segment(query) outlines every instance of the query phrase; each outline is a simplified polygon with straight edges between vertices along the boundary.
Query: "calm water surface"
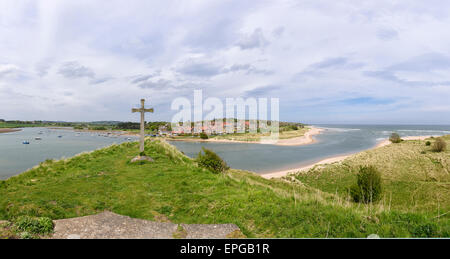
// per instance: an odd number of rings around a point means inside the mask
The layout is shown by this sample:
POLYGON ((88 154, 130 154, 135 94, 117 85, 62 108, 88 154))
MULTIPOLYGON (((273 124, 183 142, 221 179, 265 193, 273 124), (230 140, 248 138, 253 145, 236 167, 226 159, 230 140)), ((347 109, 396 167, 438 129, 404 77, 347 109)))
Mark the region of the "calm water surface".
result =
MULTIPOLYGON (((187 155, 193 157, 204 147, 214 150, 233 168, 249 170, 261 173, 294 168, 316 162, 328 157, 358 152, 372 147, 382 140, 389 137, 392 132, 396 132, 403 136, 434 135, 441 135, 450 134, 450 126, 398 125, 316 125, 327 130, 321 134, 314 137, 318 140, 315 144, 300 146, 283 146, 237 143, 215 143, 171 142, 187 155)), ((59 130, 44 128, 26 128, 19 132, 5 133, 0 134, 0 179, 5 179, 28 169, 49 158, 56 159, 64 157, 69 157, 84 151, 89 151, 116 143, 127 141, 126 137, 105 137, 90 133, 84 133, 78 134, 70 130, 59 130), (21 144, 25 140, 31 141, 29 145, 21 144), (35 137, 41 137, 43 140, 35 140, 35 137), (39 135, 40 130, 44 133, 39 135)))
POLYGON ((229 143, 217 143, 171 142, 187 155, 192 157, 197 155, 202 146, 211 149, 224 159, 232 168, 243 169, 263 173, 272 172, 278 170, 287 170, 310 164, 332 156, 350 154, 374 147, 378 142, 389 137, 392 132, 397 132, 400 136, 443 135, 450 134, 450 125, 442 126, 404 125, 317 125, 315 126, 327 129, 322 134, 314 136, 318 142, 310 145, 296 146, 282 146, 255 144, 229 143))
POLYGON ((72 130, 62 129, 36 128, 24 128, 22 131, 0 134, 0 179, 4 179, 24 171, 34 166, 47 159, 59 159, 65 157, 70 157, 84 151, 90 151, 116 143, 120 143, 127 141, 127 137, 104 137, 97 134, 84 132, 78 134, 72 130), (30 145, 22 144, 23 141, 29 141, 30 145), (36 136, 42 138, 42 140, 35 140, 36 136), (60 139, 58 136, 62 136, 60 139), (37 133, 42 132, 42 134, 37 133))

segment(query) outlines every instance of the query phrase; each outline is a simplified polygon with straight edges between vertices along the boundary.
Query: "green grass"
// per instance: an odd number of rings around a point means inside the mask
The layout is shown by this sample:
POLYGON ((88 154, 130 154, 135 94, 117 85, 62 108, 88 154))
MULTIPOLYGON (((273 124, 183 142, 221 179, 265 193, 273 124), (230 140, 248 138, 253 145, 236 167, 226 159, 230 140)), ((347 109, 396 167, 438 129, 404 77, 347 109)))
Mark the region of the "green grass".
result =
POLYGON ((312 187, 278 180, 268 180, 251 173, 231 169, 227 173, 215 174, 198 167, 195 162, 182 154, 174 147, 163 141, 146 141, 145 153, 155 159, 155 162, 129 163, 131 159, 139 153, 137 143, 126 143, 79 155, 66 160, 56 161, 48 161, 22 174, 0 182, 0 219, 13 220, 19 216, 24 215, 57 219, 75 217, 93 214, 106 210, 132 217, 153 220, 165 219, 175 223, 236 223, 247 237, 366 237, 370 234, 375 233, 383 237, 417 237, 422 236, 435 237, 450 236, 450 223, 448 217, 435 218, 419 211, 388 210, 380 206, 354 204, 331 192, 325 192, 312 187))
MULTIPOLYGON (((295 178, 299 181, 308 186, 319 189, 325 192, 336 194, 343 198, 348 198, 348 188, 356 181, 356 176, 359 166, 374 165, 381 173, 383 184, 383 196, 378 205, 386 208, 400 211, 426 214, 430 217, 441 215, 450 211, 450 151, 440 152, 432 152, 430 146, 426 146, 426 141, 434 142, 433 138, 423 141, 405 141, 380 148, 366 151, 350 157, 342 162, 324 166, 318 166, 305 173, 298 174, 295 178)), ((438 218, 448 220, 450 213, 438 218)), ((450 142, 450 135, 444 137, 445 141, 450 142)))

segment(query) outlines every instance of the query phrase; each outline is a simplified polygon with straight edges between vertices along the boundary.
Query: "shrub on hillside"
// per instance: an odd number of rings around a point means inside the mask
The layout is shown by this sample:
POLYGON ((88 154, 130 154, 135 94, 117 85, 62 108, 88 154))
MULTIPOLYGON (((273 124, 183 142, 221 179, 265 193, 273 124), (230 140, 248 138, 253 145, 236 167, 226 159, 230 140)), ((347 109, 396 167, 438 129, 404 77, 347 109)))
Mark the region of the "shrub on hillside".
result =
POLYGON ((431 142, 430 141, 426 141, 425 145, 426 143, 426 146, 430 146, 431 144, 431 142))
POLYGON ((400 143, 402 140, 399 135, 400 134, 394 133, 392 133, 389 139, 392 143, 400 143))
POLYGON ((436 152, 440 152, 445 151, 446 147, 446 142, 441 138, 436 138, 436 139, 432 147, 432 151, 436 152))
POLYGON ((38 218, 27 216, 20 216, 15 220, 14 224, 17 229, 21 231, 36 234, 45 234, 49 233, 53 231, 53 223, 51 219, 46 217, 42 217, 38 218))
POLYGON ((200 132, 200 138, 203 139, 208 139, 208 135, 206 133, 202 132, 201 134, 200 132))
POLYGON ((414 237, 420 237, 424 238, 429 237, 437 237, 438 228, 437 224, 433 222, 434 223, 427 223, 416 226, 412 229, 412 234, 413 232, 414 237))
POLYGON ((200 166, 208 169, 215 173, 220 173, 225 171, 229 169, 225 161, 222 160, 217 154, 210 150, 203 147, 202 149, 204 153, 203 155, 201 151, 200 151, 196 159, 196 161, 199 165, 200 166))
POLYGON ((350 194, 352 198, 355 202, 361 202, 366 203, 375 202, 380 200, 382 191, 381 175, 379 171, 373 166, 363 166, 362 168, 361 166, 357 175, 357 183, 350 188, 350 194))

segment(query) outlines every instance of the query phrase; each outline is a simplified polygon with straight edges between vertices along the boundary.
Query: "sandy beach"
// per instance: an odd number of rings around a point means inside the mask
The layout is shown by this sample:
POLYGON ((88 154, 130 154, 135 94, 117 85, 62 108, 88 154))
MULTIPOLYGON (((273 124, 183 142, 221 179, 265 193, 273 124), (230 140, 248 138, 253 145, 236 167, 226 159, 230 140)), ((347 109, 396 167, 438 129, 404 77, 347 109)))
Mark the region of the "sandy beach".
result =
POLYGON ((280 139, 275 143, 266 142, 258 141, 242 141, 222 139, 217 139, 213 138, 207 139, 200 139, 196 138, 190 139, 186 139, 166 138, 166 140, 170 141, 174 141, 197 142, 204 142, 227 143, 244 143, 261 144, 265 144, 285 146, 297 146, 311 144, 316 142, 313 136, 321 133, 324 129, 312 127, 302 136, 286 139, 280 139))
MULTIPOLYGON (((288 174, 303 171, 307 171, 317 165, 322 165, 334 163, 342 161, 351 156, 356 154, 358 153, 352 153, 354 154, 341 155, 328 158, 322 160, 318 162, 308 165, 297 168, 286 170, 272 172, 259 175, 261 176, 268 179, 273 178, 279 178, 288 175, 288 174)), ((424 140, 431 137, 432 136, 410 136, 406 137, 402 137, 403 140, 424 140)), ((390 139, 386 139, 381 141, 375 145, 372 149, 383 147, 388 145, 392 143, 388 140, 390 139)))
POLYGON ((21 131, 21 129, 17 129, 5 128, 0 128, 0 133, 5 133, 12 132, 21 131))
POLYGON ((296 146, 310 144, 311 144, 317 141, 312 136, 317 135, 321 133, 321 132, 325 130, 320 128, 311 127, 311 129, 304 134, 304 136, 287 139, 279 139, 275 145, 286 146, 296 146))

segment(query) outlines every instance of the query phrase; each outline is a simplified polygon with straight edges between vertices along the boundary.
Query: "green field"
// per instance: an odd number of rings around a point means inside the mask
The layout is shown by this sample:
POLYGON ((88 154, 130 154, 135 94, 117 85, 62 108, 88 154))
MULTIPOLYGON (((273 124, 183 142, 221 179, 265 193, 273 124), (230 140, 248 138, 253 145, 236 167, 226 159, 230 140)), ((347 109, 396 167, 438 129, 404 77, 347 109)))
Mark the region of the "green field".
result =
MULTIPOLYGON (((435 216, 449 208, 447 177, 438 175, 421 177, 423 182, 414 187, 403 182, 386 182, 386 193, 392 193, 392 204, 388 207, 386 202, 370 205, 350 202, 340 190, 353 179, 338 171, 321 175, 310 174, 307 178, 299 178, 302 183, 279 180, 266 180, 252 173, 234 170, 219 175, 198 167, 196 163, 165 142, 147 140, 145 152, 156 160, 152 163, 130 164, 129 160, 138 154, 138 143, 126 143, 113 146, 60 161, 48 161, 22 174, 0 182, 0 219, 13 220, 20 215, 44 216, 56 219, 75 217, 93 214, 106 210, 133 217, 154 220, 169 220, 175 223, 236 223, 247 237, 366 237, 373 233, 386 237, 450 237, 450 215, 435 216), (408 205, 411 191, 419 191, 428 184, 432 185, 433 195, 440 194, 440 200, 414 199, 415 206, 408 205)), ((417 146, 418 151, 423 145, 407 142, 389 148, 401 148, 405 145, 417 146)), ((448 160, 448 153, 441 155, 448 160)), ((428 152, 425 156, 436 156, 428 152)), ((405 159, 409 158, 410 154, 405 154, 405 159)), ((400 174, 399 179, 406 177, 400 174)), ((396 171, 390 173, 395 176, 396 171)))
POLYGON ((16 128, 33 127, 43 127, 47 125, 41 124, 26 124, 10 123, 0 122, 0 128, 16 128))

